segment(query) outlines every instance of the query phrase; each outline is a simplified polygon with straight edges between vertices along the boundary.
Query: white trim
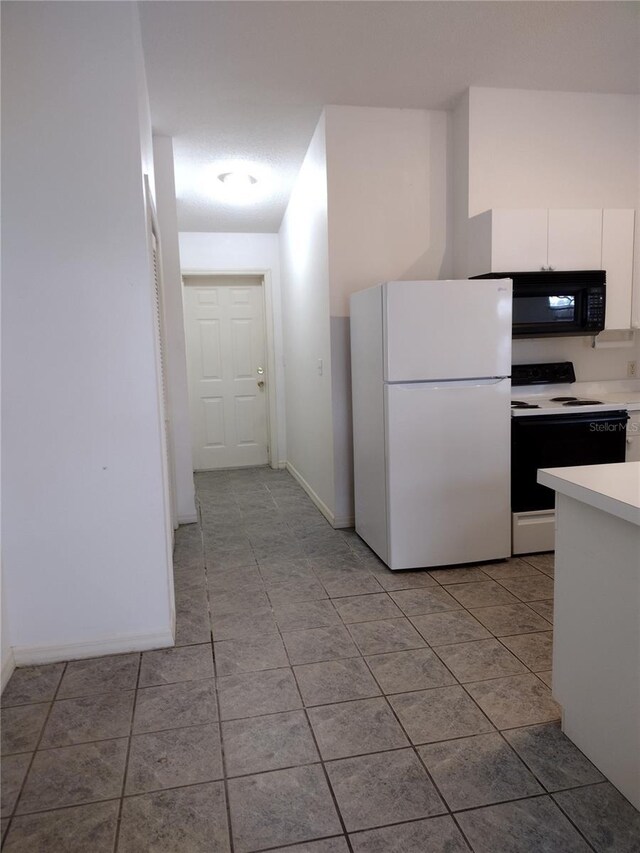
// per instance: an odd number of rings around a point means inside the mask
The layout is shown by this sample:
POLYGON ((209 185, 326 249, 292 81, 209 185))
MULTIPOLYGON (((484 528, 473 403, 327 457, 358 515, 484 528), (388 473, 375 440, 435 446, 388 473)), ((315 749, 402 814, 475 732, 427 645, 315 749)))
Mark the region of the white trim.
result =
POLYGON ((3 657, 1 669, 0 684, 0 693, 4 690, 12 674, 15 669, 16 665, 13 649, 9 648, 8 653, 3 657))
POLYGON ((343 517, 336 517, 308 483, 304 478, 291 463, 287 461, 285 467, 286 469, 302 487, 309 496, 313 502, 334 529, 353 527, 355 522, 354 517, 347 516, 343 517))
POLYGON ((275 339, 272 282, 271 270, 265 270, 263 274, 263 296, 264 300, 267 367, 269 381, 268 386, 269 430, 269 460, 272 468, 279 468, 280 458, 280 451, 278 437, 277 399, 276 362, 275 357, 275 339))
POLYGON ((178 525, 183 525, 197 523, 199 519, 197 513, 193 513, 195 514, 191 514, 183 516, 178 516, 178 525))
MULTIPOLYGON (((176 516, 174 456, 168 414, 170 401, 165 396, 165 392, 168 387, 168 380, 166 375, 163 380, 164 313, 162 293, 162 260, 160 246, 160 237, 155 205, 149 182, 149 176, 145 173, 144 178, 145 210, 147 221, 148 254, 153 278, 149 282, 149 291, 152 315, 154 319, 154 347, 156 378, 156 408, 161 442, 160 469, 162 480, 162 497, 165 526, 164 547, 167 590, 171 611, 171 635, 175 636, 175 596, 173 566, 174 522, 176 516)), ((83 653, 65 652, 61 651, 61 660, 68 659, 69 655, 88 656, 83 653)), ((34 647, 33 654, 47 654, 47 647, 34 647)), ((18 662, 18 648, 14 647, 14 653, 18 662)), ((96 654, 108 654, 112 651, 100 651, 96 654)), ((31 652, 27 646, 25 653, 29 656, 31 652)), ((106 640, 107 646, 112 641, 106 640)), ((101 641, 96 644, 100 647, 101 641)))
POLYGON ((277 397, 278 382, 276 370, 275 351, 275 340, 272 273, 270 268, 262 269, 252 269, 230 270, 226 269, 206 270, 181 269, 181 274, 184 288, 184 277, 215 277, 234 276, 243 277, 254 276, 262 278, 264 309, 265 341, 266 347, 268 377, 269 381, 267 389, 268 415, 269 465, 276 470, 285 467, 286 462, 280 458, 280 450, 278 438, 278 420, 277 397))
POLYGON ((336 529, 352 528, 355 527, 355 516, 342 516, 344 517, 336 516, 332 526, 336 529))
POLYGON ((174 637, 172 631, 164 631, 153 634, 135 635, 125 635, 106 638, 100 640, 74 644, 38 646, 13 646, 13 652, 16 666, 41 664, 131 652, 170 647, 174 647, 174 637))
POLYGON ((329 523, 333 525, 334 516, 328 507, 317 494, 304 478, 288 460, 286 463, 286 469, 302 487, 316 506, 322 513, 329 522, 329 523))
POLYGON ((167 552, 171 555, 174 542, 175 519, 177 515, 176 502, 174 455, 172 428, 169 417, 170 407, 168 375, 166 369, 167 352, 165 327, 161 239, 154 199, 150 187, 149 176, 145 173, 144 181, 147 221, 149 232, 148 249, 150 262, 156 279, 151 282, 152 309, 155 320, 154 339, 158 404, 162 449, 161 459, 166 523, 168 527, 170 543, 167 552))

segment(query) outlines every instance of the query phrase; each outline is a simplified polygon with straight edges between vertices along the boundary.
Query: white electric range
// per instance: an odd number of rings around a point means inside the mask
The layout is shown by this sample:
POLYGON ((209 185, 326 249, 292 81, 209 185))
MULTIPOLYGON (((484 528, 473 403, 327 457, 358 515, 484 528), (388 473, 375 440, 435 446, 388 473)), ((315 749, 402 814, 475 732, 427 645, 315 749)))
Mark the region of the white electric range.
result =
POLYGON ((514 365, 512 369, 511 490, 512 520, 512 553, 521 554, 553 550, 555 533, 555 493, 537 483, 537 469, 617 462, 625 460, 627 411, 622 402, 600 400, 595 396, 582 396, 572 392, 575 374, 572 362, 514 365))
POLYGON ((614 411, 620 410, 621 403, 607 402, 591 398, 577 397, 567 392, 563 386, 545 388, 544 395, 524 395, 517 393, 517 389, 512 389, 511 402, 511 412, 513 417, 553 414, 567 414, 577 410, 584 414, 588 414, 593 412, 614 411))

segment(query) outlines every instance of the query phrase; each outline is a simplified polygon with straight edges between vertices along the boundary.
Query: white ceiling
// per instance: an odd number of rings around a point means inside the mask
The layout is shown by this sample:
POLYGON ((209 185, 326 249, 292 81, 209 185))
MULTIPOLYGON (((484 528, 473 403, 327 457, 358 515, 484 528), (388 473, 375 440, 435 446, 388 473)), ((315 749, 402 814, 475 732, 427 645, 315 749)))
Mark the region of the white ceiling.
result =
POLYGON ((293 183, 323 105, 330 104, 416 108, 448 108, 469 85, 531 89, 631 93, 640 91, 640 2, 630 2, 370 2, 154 2, 140 3, 144 45, 154 131, 174 137, 180 230, 277 232, 293 183), (225 171, 214 164, 234 159, 250 160, 271 171, 267 197, 252 206, 235 207, 211 197, 206 190, 206 170, 225 171))

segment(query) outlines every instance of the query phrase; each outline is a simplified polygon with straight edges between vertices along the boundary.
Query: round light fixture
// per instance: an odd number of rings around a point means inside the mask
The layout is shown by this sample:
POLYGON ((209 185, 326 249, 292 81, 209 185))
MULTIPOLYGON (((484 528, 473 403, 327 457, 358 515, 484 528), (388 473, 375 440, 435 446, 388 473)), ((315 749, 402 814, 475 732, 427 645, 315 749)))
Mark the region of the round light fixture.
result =
POLYGON ((201 170, 194 170, 193 175, 194 186, 197 185, 197 192, 223 205, 240 206, 256 205, 269 199, 274 193, 275 184, 273 172, 262 163, 238 159, 234 159, 214 161, 201 170))
POLYGON ((245 191, 249 189, 255 184, 257 183, 257 178, 246 172, 230 171, 218 175, 218 180, 222 182, 226 187, 234 191, 245 191))

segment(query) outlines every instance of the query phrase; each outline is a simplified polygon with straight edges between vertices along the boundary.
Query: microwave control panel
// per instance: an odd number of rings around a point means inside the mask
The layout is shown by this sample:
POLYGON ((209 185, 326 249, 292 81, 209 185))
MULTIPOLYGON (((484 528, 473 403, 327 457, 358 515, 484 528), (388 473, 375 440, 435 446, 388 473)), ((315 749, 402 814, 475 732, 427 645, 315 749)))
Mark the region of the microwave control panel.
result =
POLYGON ((587 297, 587 326, 591 328, 602 329, 604 325, 605 315, 605 296, 602 288, 594 288, 588 290, 587 297))

